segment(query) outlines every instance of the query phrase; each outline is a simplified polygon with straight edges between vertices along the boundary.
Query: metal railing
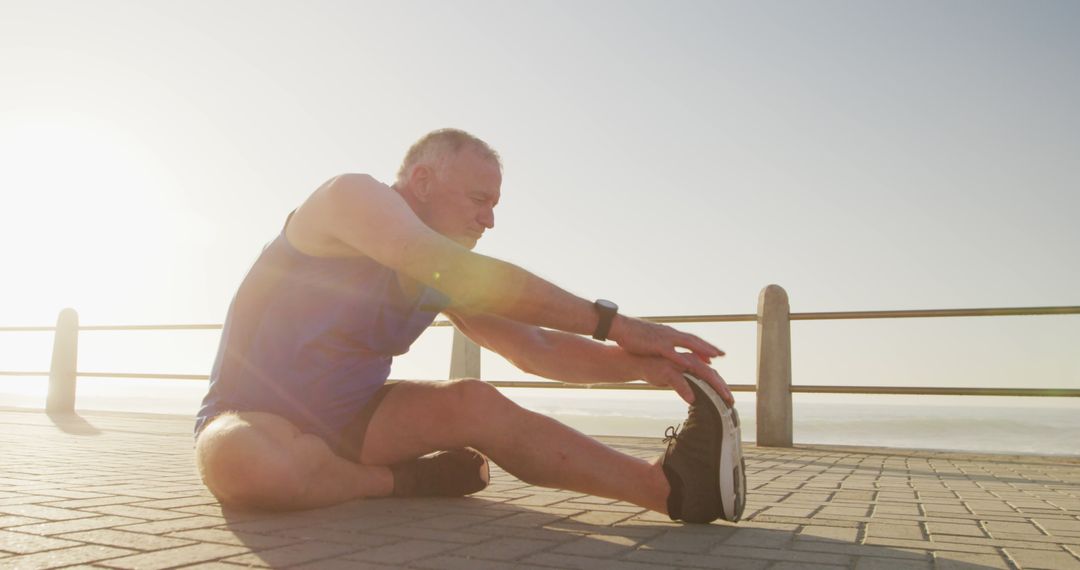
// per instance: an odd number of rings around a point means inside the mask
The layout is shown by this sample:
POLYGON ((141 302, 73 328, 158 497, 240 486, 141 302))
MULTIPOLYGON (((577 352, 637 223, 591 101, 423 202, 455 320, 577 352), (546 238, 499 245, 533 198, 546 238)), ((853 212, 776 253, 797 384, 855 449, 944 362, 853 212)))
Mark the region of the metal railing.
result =
MULTIPOLYGON (((795 393, 1004 396, 1080 397, 1080 389, 923 387, 828 385, 791 385, 790 321, 798 320, 876 319, 1056 315, 1080 314, 1080 306, 922 310, 821 312, 790 313, 786 292, 778 285, 769 285, 759 295, 758 312, 750 314, 678 315, 645 317, 646 320, 663 323, 758 322, 757 361, 756 384, 730 384, 732 391, 757 392, 757 444, 768 446, 792 446, 791 395, 795 393)), ((0 327, 0 332, 54 332, 52 365, 49 371, 0 371, 0 376, 49 377, 49 392, 46 405, 48 412, 72 412, 74 407, 76 377, 188 380, 207 380, 209 375, 105 372, 84 372, 76 370, 78 335, 80 331, 220 330, 221 324, 151 325, 106 325, 80 326, 75 310, 66 309, 60 313, 56 326, 0 327)), ((451 358, 450 377, 480 378, 480 348, 455 329, 451 358)), ((494 386, 508 388, 558 388, 581 389, 657 390, 662 388, 639 382, 614 384, 570 384, 546 381, 488 381, 494 386)), ((451 326, 450 321, 436 321, 431 327, 451 326)))

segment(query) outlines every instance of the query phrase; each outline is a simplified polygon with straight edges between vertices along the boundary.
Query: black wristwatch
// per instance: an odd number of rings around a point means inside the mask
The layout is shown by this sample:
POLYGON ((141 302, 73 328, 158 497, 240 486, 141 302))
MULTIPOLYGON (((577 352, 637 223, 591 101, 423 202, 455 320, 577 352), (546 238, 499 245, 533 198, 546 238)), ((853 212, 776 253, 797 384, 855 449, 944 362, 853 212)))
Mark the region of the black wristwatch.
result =
POLYGON ((599 299, 594 302, 594 306, 599 315, 599 322, 592 336, 594 340, 605 341, 618 310, 618 306, 611 301, 603 299, 599 299))

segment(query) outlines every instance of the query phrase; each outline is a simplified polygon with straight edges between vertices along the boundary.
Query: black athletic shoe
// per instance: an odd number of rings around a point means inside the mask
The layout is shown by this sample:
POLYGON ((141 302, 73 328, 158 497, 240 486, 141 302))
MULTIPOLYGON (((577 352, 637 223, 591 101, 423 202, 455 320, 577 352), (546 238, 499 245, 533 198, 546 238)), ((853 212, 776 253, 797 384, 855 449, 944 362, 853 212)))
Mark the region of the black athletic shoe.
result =
POLYGON ((738 416, 706 382, 688 374, 684 374, 696 397, 680 432, 669 426, 665 439, 668 445, 661 465, 672 489, 666 502, 670 519, 696 523, 707 523, 720 518, 734 522, 742 516, 745 504, 745 462, 742 456, 738 416))
POLYGON ((486 457, 471 448, 464 448, 440 452, 391 466, 391 470, 394 480, 393 497, 460 497, 480 491, 487 486, 489 474, 486 457))

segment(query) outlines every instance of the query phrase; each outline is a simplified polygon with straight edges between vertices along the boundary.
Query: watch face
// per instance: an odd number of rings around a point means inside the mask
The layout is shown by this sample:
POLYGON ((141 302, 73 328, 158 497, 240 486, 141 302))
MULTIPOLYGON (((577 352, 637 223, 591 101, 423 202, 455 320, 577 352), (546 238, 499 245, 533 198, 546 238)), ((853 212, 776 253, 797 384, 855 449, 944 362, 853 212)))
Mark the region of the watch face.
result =
POLYGON ((612 311, 618 311, 618 306, 614 303, 608 300, 604 299, 599 299, 596 301, 596 305, 597 305, 604 309, 612 311))

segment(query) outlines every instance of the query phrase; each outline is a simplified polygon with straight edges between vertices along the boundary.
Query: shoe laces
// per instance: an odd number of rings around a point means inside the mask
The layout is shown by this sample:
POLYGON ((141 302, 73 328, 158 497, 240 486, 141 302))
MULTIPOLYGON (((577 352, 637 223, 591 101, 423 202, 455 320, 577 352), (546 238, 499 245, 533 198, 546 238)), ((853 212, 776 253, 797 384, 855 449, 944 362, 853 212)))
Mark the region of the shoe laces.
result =
POLYGON ((679 428, 681 428, 681 424, 674 426, 668 426, 665 432, 665 436, 663 439, 663 443, 670 443, 677 440, 679 436, 679 428))

